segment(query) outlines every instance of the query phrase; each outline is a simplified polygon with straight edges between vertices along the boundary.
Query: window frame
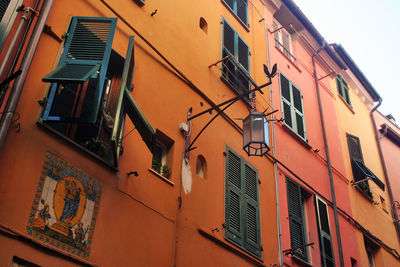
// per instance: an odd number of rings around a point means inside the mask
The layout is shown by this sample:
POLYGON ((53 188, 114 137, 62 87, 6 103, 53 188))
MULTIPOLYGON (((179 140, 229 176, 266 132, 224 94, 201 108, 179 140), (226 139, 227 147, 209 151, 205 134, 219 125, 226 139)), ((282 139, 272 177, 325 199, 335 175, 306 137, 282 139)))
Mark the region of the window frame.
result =
POLYGON ((280 72, 279 73, 279 86, 280 92, 281 108, 281 112, 282 118, 286 119, 285 118, 285 112, 284 105, 286 104, 290 109, 290 117, 292 125, 291 127, 289 124, 285 121, 287 120, 283 120, 284 125, 286 126, 294 133, 299 137, 306 142, 308 142, 307 135, 305 120, 303 97, 302 91, 295 85, 284 75, 280 72), (282 80, 281 78, 282 76, 288 81, 289 85, 290 101, 283 96, 282 89, 282 80), (302 107, 302 112, 299 111, 295 106, 293 94, 293 86, 299 92, 300 96, 300 103, 302 107), (297 119, 296 115, 300 116, 302 120, 302 126, 304 134, 302 137, 298 131, 297 119))
POLYGON ((336 82, 338 93, 343 100, 351 107, 352 107, 352 105, 350 99, 350 93, 349 88, 347 83, 344 79, 339 73, 335 78, 336 82))
POLYGON ((23 0, 10 0, 4 13, 0 21, 0 51, 1 53, 3 47, 14 24, 14 22, 18 14, 17 10, 21 5, 23 0))
POLYGON ((275 43, 275 47, 282 52, 283 55, 287 58, 293 63, 295 64, 296 60, 296 58, 293 54, 292 36, 278 21, 274 19, 273 24, 274 37, 275 43), (289 44, 286 48, 283 42, 283 34, 287 35, 289 44))
POLYGON ((331 261, 334 267, 335 265, 334 252, 333 245, 330 222, 328 206, 325 201, 323 201, 320 197, 316 196, 315 197, 315 201, 316 215, 318 228, 320 245, 321 254, 321 266, 325 267, 328 266, 327 262, 329 259, 327 258, 326 251, 328 248, 325 247, 324 239, 328 240, 330 243, 330 248, 332 257, 331 261), (318 202, 321 202, 324 206, 325 204, 325 209, 327 218, 328 230, 330 232, 327 232, 323 229, 321 219, 321 210, 319 205, 318 202))
POLYGON ((234 17, 244 26, 245 26, 246 30, 250 30, 247 28, 251 25, 249 25, 248 10, 248 0, 231 0, 233 5, 233 7, 232 8, 226 0, 221 0, 221 1, 228 10, 233 13, 234 17), (238 14, 238 1, 242 1, 246 8, 246 21, 243 21, 241 17, 238 14))
POLYGON ((226 146, 225 163, 225 212, 224 235, 225 239, 257 258, 261 260, 262 244, 261 237, 260 208, 259 177, 258 170, 255 168, 241 156, 234 151, 228 146, 226 146), (239 231, 233 228, 230 219, 232 218, 229 212, 231 208, 231 194, 233 193, 239 197, 239 218, 235 217, 239 222, 239 231), (241 188, 239 188, 230 180, 228 176, 230 172, 230 164, 233 164, 230 160, 230 154, 240 162, 239 171, 240 169, 240 184, 241 188), (249 221, 247 215, 249 206, 256 209, 252 222, 256 224, 250 232, 248 227, 249 221), (253 179, 252 189, 248 179, 246 181, 246 168, 255 173, 255 182, 253 179), (246 194, 246 190, 254 189, 255 185, 256 191, 251 191, 252 196, 246 194), (249 239, 249 235, 255 236, 257 243, 249 239), (257 200, 253 198, 255 193, 257 200))

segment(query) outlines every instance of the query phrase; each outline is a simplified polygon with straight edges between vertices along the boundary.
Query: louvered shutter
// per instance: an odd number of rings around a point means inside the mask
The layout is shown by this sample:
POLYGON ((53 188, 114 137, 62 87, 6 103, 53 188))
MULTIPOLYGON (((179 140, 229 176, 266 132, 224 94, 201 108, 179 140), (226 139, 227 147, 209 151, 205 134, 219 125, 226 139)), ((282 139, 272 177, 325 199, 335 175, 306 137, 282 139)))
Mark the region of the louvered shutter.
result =
POLYGON ((130 36, 129 42, 122 75, 120 91, 112 134, 111 139, 113 147, 114 159, 114 165, 117 166, 121 151, 123 130, 126 114, 127 114, 150 150, 152 152, 153 141, 155 133, 153 129, 145 117, 137 104, 131 95, 132 84, 133 80, 133 73, 135 65, 134 60, 134 37, 130 36))
POLYGON ((295 86, 292 83, 292 91, 293 99, 294 113, 295 117, 296 127, 295 131, 302 137, 304 138, 306 137, 304 121, 302 95, 301 91, 295 86))
POLYGON ((244 213, 241 201, 242 197, 242 177, 241 158, 230 150, 227 151, 226 166, 226 199, 225 208, 226 212, 225 216, 226 224, 226 237, 241 246, 243 242, 244 230, 244 226, 242 222, 244 213))
MULTIPOLYGON (((90 111, 88 115, 80 119, 84 122, 95 122, 100 105, 112 44, 113 37, 116 28, 117 18, 74 17, 72 18, 63 53, 60 59, 59 66, 53 71, 43 78, 42 80, 46 82, 59 83, 81 83, 86 82, 89 78, 93 78, 97 77, 97 85, 90 102, 90 111)), ((43 117, 44 120, 52 120, 59 121, 63 119, 58 116, 52 116, 51 109, 58 85, 54 84, 51 89, 48 102, 43 117)))
POLYGON ((224 32, 223 37, 223 42, 224 48, 230 52, 234 57, 235 55, 235 32, 229 25, 225 20, 224 22, 223 28, 224 32))
POLYGON ((322 266, 327 267, 334 267, 335 265, 333 254, 332 240, 331 236, 329 218, 327 206, 320 198, 316 197, 316 205, 318 225, 320 241, 321 259, 322 266))
POLYGON ((1 51, 13 24, 14 21, 17 15, 17 8, 21 5, 22 1, 23 0, 0 0, 0 53, 1 51))
POLYGON ((258 175, 257 171, 253 167, 246 163, 244 165, 244 175, 245 193, 244 197, 245 227, 245 233, 244 248, 256 255, 260 256, 261 253, 260 248, 260 224, 259 211, 258 180, 258 175))
POLYGON ((238 62, 242 65, 244 69, 249 70, 249 49, 245 42, 239 37, 238 38, 238 62))
POLYGON ((363 158, 360 143, 359 138, 351 135, 347 134, 347 139, 350 157, 352 159, 354 159, 358 161, 363 162, 363 158))
POLYGON ((292 114, 291 115, 292 105, 290 83, 289 81, 284 75, 280 74, 280 87, 281 91, 282 113, 284 120, 285 124, 286 124, 291 128, 293 127, 292 114))
MULTIPOLYGON (((305 244, 304 222, 303 211, 303 207, 301 193, 301 189, 299 185, 295 183, 288 179, 286 180, 287 186, 288 210, 289 216, 289 220, 291 243, 291 247, 293 248, 301 246, 305 244)), ((306 248, 302 248, 294 251, 293 254, 307 261, 308 260, 306 248)))

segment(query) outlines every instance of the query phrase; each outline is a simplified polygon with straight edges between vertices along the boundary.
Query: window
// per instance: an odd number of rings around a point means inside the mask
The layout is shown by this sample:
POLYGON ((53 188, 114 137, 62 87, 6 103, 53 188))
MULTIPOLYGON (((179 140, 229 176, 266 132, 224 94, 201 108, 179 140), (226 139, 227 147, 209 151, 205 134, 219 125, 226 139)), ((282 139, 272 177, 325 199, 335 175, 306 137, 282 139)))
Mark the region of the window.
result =
POLYGON ((345 81, 341 75, 337 75, 336 80, 338 92, 339 94, 347 104, 351 106, 351 104, 349 94, 349 89, 346 81, 345 81))
MULTIPOLYGON (((249 70, 249 49, 247 45, 226 21, 224 19, 223 24, 223 42, 222 57, 226 59, 222 63, 222 73, 221 78, 238 94, 242 94, 250 90, 250 83, 255 84, 250 77, 249 70), (229 59, 225 57, 230 56, 229 59)), ((246 100, 249 101, 249 95, 246 100)))
POLYGON ((380 246, 374 241, 370 238, 364 235, 364 243, 367 256, 368 260, 368 266, 371 267, 375 267, 375 256, 378 251, 380 248, 380 246))
POLYGON ((384 183, 377 178, 375 174, 374 174, 365 166, 361 149, 360 142, 359 138, 353 135, 347 134, 347 139, 352 168, 353 175, 354 177, 354 181, 360 183, 357 183, 357 187, 368 195, 368 197, 372 199, 373 197, 369 187, 368 179, 371 179, 373 181, 383 190, 385 189, 384 183))
POLYGON ((301 92, 292 82, 287 79, 284 75, 280 74, 281 105, 282 111, 285 124, 304 140, 306 140, 305 120, 304 118, 303 103, 302 99, 303 97, 301 92))
POLYGON ((13 25, 13 23, 18 13, 16 12, 17 8, 21 5, 22 1, 23 0, 1 0, 0 3, 0 51, 1 53, 2 48, 13 25))
POLYGON ((158 129, 156 132, 155 138, 155 142, 153 150, 152 168, 160 174, 168 178, 171 175, 172 157, 171 148, 174 142, 174 141, 160 131, 158 129))
POLYGON ((233 13, 237 15, 237 16, 240 20, 242 22, 246 25, 244 26, 249 26, 248 23, 248 5, 247 0, 222 0, 233 12, 233 13))
POLYGON ((293 56, 292 47, 292 42, 290 33, 284 28, 280 25, 279 25, 277 21, 274 21, 273 23, 274 37, 275 41, 275 45, 291 62, 295 63, 295 57, 293 56))
POLYGON ((204 157, 202 155, 198 155, 196 159, 196 174, 200 177, 204 179, 206 179, 207 167, 206 161, 204 157))
POLYGON ((292 251, 294 255, 307 262, 309 262, 308 252, 308 248, 305 246, 307 241, 306 234, 306 223, 304 214, 305 208, 305 201, 306 195, 304 191, 302 191, 301 187, 296 183, 287 178, 286 180, 287 188, 288 207, 289 221, 291 244, 291 248, 299 248, 292 251))
POLYGON ((122 143, 125 117, 126 113, 132 121, 148 147, 152 150, 154 131, 141 112, 131 94, 134 64, 134 54, 133 37, 130 38, 126 59, 123 58, 111 49, 112 41, 116 27, 117 19, 111 18, 73 17, 69 29, 62 54, 57 68, 42 79, 43 81, 52 83, 50 87, 46 105, 43 112, 42 120, 44 124, 81 147, 85 148, 104 160, 117 166, 119 157, 122 152, 122 143))
POLYGON ((225 208, 225 237, 240 247, 254 255, 260 258, 261 254, 260 222, 259 207, 258 176, 258 171, 248 163, 244 159, 227 147, 226 156, 226 179, 225 208))
POLYGON ((321 265, 324 267, 334 267, 335 263, 333 254, 333 250, 331 233, 330 228, 329 217, 326 203, 319 198, 317 196, 315 200, 316 200, 317 221, 318 225, 320 242, 321 260, 321 265))

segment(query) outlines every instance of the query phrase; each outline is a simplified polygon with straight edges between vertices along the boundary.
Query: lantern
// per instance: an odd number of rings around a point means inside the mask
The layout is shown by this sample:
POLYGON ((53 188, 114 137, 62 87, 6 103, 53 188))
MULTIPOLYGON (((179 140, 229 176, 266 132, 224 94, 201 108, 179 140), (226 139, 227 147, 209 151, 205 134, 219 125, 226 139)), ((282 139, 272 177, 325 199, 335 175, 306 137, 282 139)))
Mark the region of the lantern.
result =
POLYGON ((247 152, 248 156, 262 156, 270 150, 269 145, 269 134, 268 121, 263 113, 258 113, 260 112, 252 111, 243 121, 243 149, 247 152))

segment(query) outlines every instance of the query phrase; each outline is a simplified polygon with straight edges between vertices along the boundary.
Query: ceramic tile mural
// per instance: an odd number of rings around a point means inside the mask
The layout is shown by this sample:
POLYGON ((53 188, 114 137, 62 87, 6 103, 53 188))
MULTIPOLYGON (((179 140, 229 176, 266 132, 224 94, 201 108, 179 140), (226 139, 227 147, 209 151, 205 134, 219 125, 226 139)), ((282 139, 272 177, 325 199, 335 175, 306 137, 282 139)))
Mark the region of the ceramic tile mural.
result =
POLYGON ((27 228, 28 234, 41 241, 73 254, 86 258, 89 256, 99 204, 102 187, 100 182, 56 156, 48 152, 46 156, 29 219, 27 228))

